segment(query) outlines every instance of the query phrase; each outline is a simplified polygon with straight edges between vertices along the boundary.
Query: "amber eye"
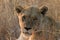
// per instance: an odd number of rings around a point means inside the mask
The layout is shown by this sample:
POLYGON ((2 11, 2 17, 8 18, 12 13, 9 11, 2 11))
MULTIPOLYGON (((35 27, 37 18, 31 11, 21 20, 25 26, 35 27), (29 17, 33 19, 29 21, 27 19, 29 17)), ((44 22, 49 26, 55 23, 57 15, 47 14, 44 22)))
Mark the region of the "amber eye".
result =
POLYGON ((37 18, 33 18, 33 20, 37 20, 37 18))
POLYGON ((23 16, 22 18, 23 22, 26 18, 26 16, 23 16))

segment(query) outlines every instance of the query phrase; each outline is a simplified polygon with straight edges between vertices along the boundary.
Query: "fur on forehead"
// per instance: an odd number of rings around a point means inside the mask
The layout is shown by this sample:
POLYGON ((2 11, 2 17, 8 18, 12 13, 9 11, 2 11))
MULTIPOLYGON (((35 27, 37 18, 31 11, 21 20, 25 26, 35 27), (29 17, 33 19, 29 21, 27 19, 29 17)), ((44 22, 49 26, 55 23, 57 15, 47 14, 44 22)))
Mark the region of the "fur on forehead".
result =
POLYGON ((31 7, 30 7, 26 9, 21 13, 23 13, 27 15, 32 15, 33 16, 38 14, 39 12, 39 8, 31 7))

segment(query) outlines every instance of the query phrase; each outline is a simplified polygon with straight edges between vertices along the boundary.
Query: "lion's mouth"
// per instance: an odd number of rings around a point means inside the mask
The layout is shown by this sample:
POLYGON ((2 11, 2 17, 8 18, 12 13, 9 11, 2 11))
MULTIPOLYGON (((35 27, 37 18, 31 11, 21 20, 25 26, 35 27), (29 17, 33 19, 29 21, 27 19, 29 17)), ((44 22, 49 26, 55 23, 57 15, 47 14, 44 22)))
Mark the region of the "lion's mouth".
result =
POLYGON ((22 32, 27 35, 32 35, 32 33, 28 32, 22 32))

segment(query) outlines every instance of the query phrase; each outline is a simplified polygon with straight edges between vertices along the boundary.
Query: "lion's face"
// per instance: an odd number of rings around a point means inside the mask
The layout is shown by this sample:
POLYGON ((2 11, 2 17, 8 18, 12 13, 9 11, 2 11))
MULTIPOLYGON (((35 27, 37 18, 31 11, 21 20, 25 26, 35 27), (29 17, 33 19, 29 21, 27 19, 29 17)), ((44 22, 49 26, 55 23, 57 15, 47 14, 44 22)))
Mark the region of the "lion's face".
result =
POLYGON ((28 34, 28 36, 32 35, 32 34, 37 32, 39 30, 41 22, 42 21, 47 10, 47 7, 43 6, 45 7, 42 7, 42 9, 37 8, 33 7, 31 7, 27 9, 24 10, 23 8, 19 7, 16 8, 18 14, 19 22, 21 28, 21 32, 27 36, 28 34))

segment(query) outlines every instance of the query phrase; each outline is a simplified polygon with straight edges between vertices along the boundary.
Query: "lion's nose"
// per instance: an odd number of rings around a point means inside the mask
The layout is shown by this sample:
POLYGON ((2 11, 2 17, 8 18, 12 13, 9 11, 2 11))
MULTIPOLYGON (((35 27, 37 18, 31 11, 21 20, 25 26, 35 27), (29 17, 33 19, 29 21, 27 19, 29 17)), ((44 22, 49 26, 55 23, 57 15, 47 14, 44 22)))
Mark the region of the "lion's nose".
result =
POLYGON ((30 30, 32 28, 24 27, 26 30, 30 30))

